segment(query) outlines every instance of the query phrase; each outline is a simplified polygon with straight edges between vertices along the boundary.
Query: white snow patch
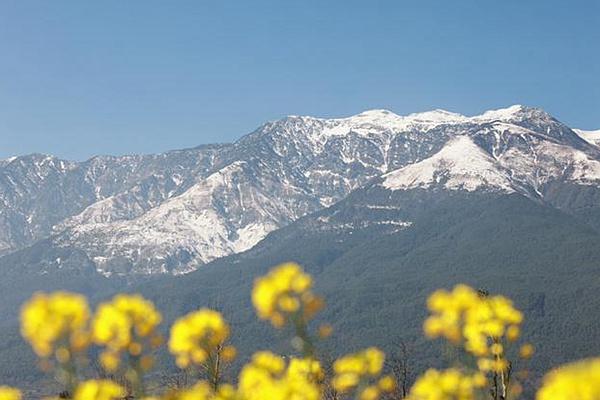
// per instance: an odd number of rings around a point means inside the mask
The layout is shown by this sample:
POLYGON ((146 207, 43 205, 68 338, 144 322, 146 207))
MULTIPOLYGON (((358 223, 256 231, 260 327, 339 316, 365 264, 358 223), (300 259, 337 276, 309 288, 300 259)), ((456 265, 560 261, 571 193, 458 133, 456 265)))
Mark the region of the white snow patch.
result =
POLYGON ((470 118, 475 121, 490 121, 495 120, 508 121, 512 120, 515 116, 522 111, 524 107, 521 105, 513 105, 509 107, 493 110, 489 110, 480 115, 470 118))
POLYGON ((583 152, 572 147, 537 138, 529 137, 529 149, 514 147, 510 148, 498 157, 498 161, 501 166, 511 172, 511 180, 516 183, 527 186, 531 186, 539 195, 542 186, 550 181, 563 180, 585 185, 592 185, 600 183, 600 161, 591 158, 583 152))
POLYGON ((427 188, 437 183, 443 183, 445 189, 474 191, 481 188, 485 188, 507 192, 513 192, 508 173, 495 163, 495 160, 488 155, 467 136, 459 136, 452 139, 437 153, 429 158, 414 164, 409 165, 384 175, 383 187, 392 190, 396 190, 416 188, 427 188))
POLYGON ((600 129, 598 130, 589 130, 573 129, 574 132, 583 139, 589 143, 596 146, 600 146, 600 129))
POLYGON ((18 158, 17 156, 10 156, 12 157, 3 158, 5 159, 0 159, 0 164, 8 164, 12 162, 18 158))
POLYGON ((413 223, 410 221, 401 221, 391 220, 387 220, 385 221, 380 221, 376 222, 376 224, 383 225, 390 225, 404 227, 408 227, 412 226, 413 223))
POLYGON ((241 252, 250 249, 265 237, 270 232, 278 228, 279 227, 274 224, 253 223, 237 230, 238 239, 232 243, 232 249, 234 253, 241 252))

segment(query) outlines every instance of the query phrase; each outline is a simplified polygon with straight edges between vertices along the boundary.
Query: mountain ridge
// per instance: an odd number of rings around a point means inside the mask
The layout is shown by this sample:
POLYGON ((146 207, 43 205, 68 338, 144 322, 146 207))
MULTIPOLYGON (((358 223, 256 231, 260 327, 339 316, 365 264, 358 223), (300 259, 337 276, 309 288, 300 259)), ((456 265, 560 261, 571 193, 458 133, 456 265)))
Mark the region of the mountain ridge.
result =
MULTIPOLYGON (((468 117, 440 109, 400 116, 388 110, 368 110, 350 117, 330 119, 291 115, 280 120, 268 122, 231 144, 201 146, 153 155, 99 156, 78 164, 45 157, 46 163, 56 164, 54 173, 62 191, 52 196, 75 205, 44 222, 44 226, 21 240, 4 239, 4 254, 32 245, 41 239, 55 248, 73 248, 84 253, 98 271, 106 275, 121 274, 187 273, 212 260, 249 249, 268 234, 304 216, 334 204, 373 179, 388 173, 405 174, 427 160, 447 161, 451 148, 443 158, 439 155, 455 138, 469 138, 469 153, 479 153, 479 161, 485 160, 489 168, 484 170, 504 180, 502 186, 529 196, 543 198, 544 187, 555 181, 595 186, 600 179, 600 149, 541 109, 516 105, 468 117)), ((456 164, 465 161, 459 156, 449 163, 429 166, 438 179, 455 180, 456 164)), ((16 217, 8 218, 4 215, 13 208, 9 203, 0 213, 0 218, 10 235, 28 225, 16 217)), ((475 164, 463 163, 461 174, 476 180, 482 171, 469 171, 475 164)), ((4 173, 18 158, 0 166, 0 184, 4 173)), ((21 219, 27 221, 29 209, 23 207, 21 219)), ((61 205, 59 201, 52 204, 52 209, 61 205)), ((472 188, 484 188, 490 182, 472 188)), ((38 192, 29 195, 38 199, 38 192)))

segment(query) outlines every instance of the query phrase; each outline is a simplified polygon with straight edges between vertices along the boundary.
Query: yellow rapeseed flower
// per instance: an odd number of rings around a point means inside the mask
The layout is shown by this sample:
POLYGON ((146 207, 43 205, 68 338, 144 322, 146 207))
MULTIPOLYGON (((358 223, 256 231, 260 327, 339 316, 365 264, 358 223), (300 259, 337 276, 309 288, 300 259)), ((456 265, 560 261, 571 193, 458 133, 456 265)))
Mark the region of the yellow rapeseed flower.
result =
POLYGON ((114 400, 122 398, 126 395, 125 389, 119 385, 109 380, 89 380, 80 384, 75 391, 73 399, 76 400, 114 400))
POLYGON ((221 356, 224 361, 229 362, 235 359, 237 352, 236 348, 234 346, 228 345, 230 346, 224 346, 221 352, 221 356))
POLYGON ((377 400, 379 397, 381 393, 380 389, 377 386, 373 385, 369 385, 363 389, 359 395, 359 400, 377 400))
POLYGON ((390 392, 394 390, 395 386, 395 382, 391 377, 387 376, 382 378, 378 381, 373 381, 381 372, 383 367, 385 356, 383 352, 376 348, 372 347, 360 352, 344 356, 335 361, 333 367, 335 374, 332 381, 333 386, 338 392, 345 393, 351 391, 360 386, 364 386, 358 395, 360 399, 370 400, 378 398, 382 392, 390 392), (368 382, 375 382, 372 384, 365 386, 368 382))
POLYGON ((387 392, 391 392, 395 390, 396 386, 396 382, 394 378, 390 375, 387 375, 383 377, 378 381, 378 386, 382 391, 387 392))
POLYGON ((524 359, 528 359, 532 357, 535 351, 534 345, 527 343, 523 345, 522 345, 519 351, 519 353, 520 357, 524 359))
POLYGON ((56 349, 64 357, 66 349, 62 346, 67 346, 74 351, 81 351, 88 345, 87 333, 90 311, 85 297, 72 293, 59 291, 52 293, 37 293, 23 305, 20 316, 21 324, 21 334, 30 344, 37 355, 41 357, 49 357, 56 349))
POLYGON ((100 356, 100 360, 104 368, 113 372, 118 366, 121 352, 127 351, 131 356, 140 356, 146 347, 152 348, 159 342, 160 336, 156 330, 162 319, 161 315, 151 302, 139 295, 119 294, 110 301, 99 305, 92 323, 92 333, 94 342, 107 348, 100 356))
POLYGON ((544 377, 542 386, 536 396, 536 400, 596 400, 600 399, 600 358, 585 360, 565 365, 557 368, 549 373, 544 377))
POLYGON ((462 373, 459 369, 447 369, 449 370, 440 371, 433 369, 428 370, 425 374, 418 378, 411 390, 407 399, 410 400, 472 400, 479 398, 478 394, 485 385, 486 381, 485 377, 480 374, 471 375, 462 373))
POLYGON ((305 320, 311 319, 323 306, 323 300, 312 293, 312 278, 302 270, 300 266, 294 263, 286 263, 274 268, 266 275, 256 280, 252 294, 252 300, 259 318, 270 321, 275 327, 282 327, 291 315, 301 316, 305 320))
POLYGON ((483 296, 475 290, 465 285, 457 285, 452 291, 438 290, 431 295, 428 301, 428 307, 431 313, 425 322, 424 327, 425 334, 431 338, 444 337, 454 344, 463 344, 466 350, 478 357, 482 357, 491 355, 501 356, 503 352, 498 340, 506 335, 509 340, 516 340, 519 334, 519 327, 523 319, 522 313, 515 308, 510 300, 502 296, 483 296))
POLYGON ((207 381, 200 381, 189 388, 169 393, 162 398, 165 400, 233 400, 236 396, 235 389, 229 385, 222 385, 215 391, 207 381))
POLYGON ((316 382, 321 382, 324 378, 324 373, 320 364, 317 360, 310 358, 291 358, 288 367, 288 375, 293 376, 303 376, 307 378, 316 382))
MULTIPOLYGON (((215 354, 218 348, 228 339, 230 330, 228 325, 220 313, 209 309, 203 309, 190 313, 176 321, 171 328, 169 343, 169 350, 176 358, 177 365, 181 368, 185 368, 191 364, 202 364, 210 357, 215 354)), ((235 348, 228 346, 223 349, 223 356, 225 360, 235 357, 235 348)))
POLYGON ((332 335, 333 331, 333 329, 332 325, 328 324, 323 324, 319 326, 318 330, 318 334, 320 338, 327 338, 332 335))
POLYGON ((0 386, 0 400, 21 400, 22 396, 21 392, 18 389, 6 386, 0 386))
POLYGON ((286 364, 282 357, 269 352, 258 352, 253 357, 251 362, 242 368, 239 378, 239 396, 246 400, 286 400, 290 399, 301 400, 318 400, 321 396, 321 388, 318 380, 322 378, 323 373, 318 362, 311 359, 291 359, 286 369, 286 364))

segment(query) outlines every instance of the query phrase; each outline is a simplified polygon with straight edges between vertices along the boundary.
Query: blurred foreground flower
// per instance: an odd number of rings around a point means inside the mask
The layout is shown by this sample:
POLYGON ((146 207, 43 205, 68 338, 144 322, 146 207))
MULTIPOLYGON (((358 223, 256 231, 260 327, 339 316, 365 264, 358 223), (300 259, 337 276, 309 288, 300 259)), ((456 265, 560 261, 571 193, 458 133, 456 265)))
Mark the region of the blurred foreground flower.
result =
POLYGON ((21 400, 22 396, 20 390, 11 387, 5 386, 0 386, 0 400, 21 400))
POLYGON ((492 347, 493 343, 498 343, 501 337, 510 332, 507 338, 511 341, 517 338, 523 318, 522 313, 514 308, 510 300, 502 296, 495 296, 489 297, 465 285, 457 285, 452 291, 438 290, 429 297, 427 305, 432 315, 424 323, 424 331, 429 338, 444 337, 454 344, 463 344, 466 350, 476 356, 495 356, 501 353, 498 346, 492 347))
POLYGON ((273 326, 280 328, 291 318, 300 318, 304 321, 310 320, 323 306, 323 300, 311 292, 312 280, 311 276, 305 273, 300 266, 294 263, 286 263, 275 268, 266 275, 256 280, 252 294, 252 301, 260 318, 271 322, 273 326))
POLYGON ((241 398, 248 400, 285 400, 289 399, 304 400, 319 400, 321 395, 321 387, 319 381, 322 377, 322 370, 317 360, 297 359, 292 359, 287 366, 283 358, 267 351, 254 354, 250 363, 243 367, 239 377, 239 390, 241 398))
POLYGON ((176 321, 171 328, 169 343, 169 350, 176 358, 177 365, 181 368, 186 368, 191 365, 206 365, 215 385, 218 383, 219 367, 221 361, 227 362, 232 361, 236 354, 235 347, 223 345, 229 337, 230 327, 219 312, 204 308, 200 310, 190 313, 176 321))
POLYGON ((131 357, 136 359, 140 369, 148 369, 152 363, 149 355, 142 356, 160 345, 161 339, 156 330, 162 319, 161 315, 155 308, 153 303, 138 295, 121 294, 114 297, 112 301, 100 304, 93 320, 92 327, 93 339, 96 344, 106 347, 100 357, 101 364, 108 371, 115 371, 120 365, 121 353, 126 353, 131 357))
POLYGON ((395 390, 395 381, 389 376, 385 376, 378 380, 377 379, 383 368, 385 356, 383 352, 376 348, 372 347, 363 351, 345 356, 335 361, 333 367, 335 375, 332 382, 334 388, 341 393, 347 393, 357 388, 359 398, 365 400, 375 400, 383 393, 395 390))
POLYGON ((43 358, 49 357, 54 352, 59 362, 65 362, 71 356, 70 352, 83 350, 88 345, 88 323, 90 315, 89 307, 84 296, 67 292, 56 292, 51 294, 37 293, 23 305, 21 312, 21 334, 30 344, 37 355, 43 358))
POLYGON ((407 400, 471 400, 479 398, 482 389, 486 384, 486 379, 484 375, 479 373, 469 375, 464 373, 457 369, 451 369, 440 371, 434 369, 430 369, 416 381, 410 392, 407 400))
POLYGON ((600 358, 595 358, 569 364, 559 367, 547 374, 544 378, 542 386, 539 390, 536 397, 537 400, 596 400, 600 399, 600 358))
POLYGON ((175 392, 169 393, 162 398, 165 400, 232 400, 236 398, 236 393, 234 388, 229 385, 224 385, 220 387, 215 391, 206 381, 200 381, 193 385, 192 387, 175 392))
POLYGON ((76 400, 114 400, 123 398, 126 394, 125 389, 113 382, 108 380, 89 380, 81 383, 76 390, 73 399, 76 400))

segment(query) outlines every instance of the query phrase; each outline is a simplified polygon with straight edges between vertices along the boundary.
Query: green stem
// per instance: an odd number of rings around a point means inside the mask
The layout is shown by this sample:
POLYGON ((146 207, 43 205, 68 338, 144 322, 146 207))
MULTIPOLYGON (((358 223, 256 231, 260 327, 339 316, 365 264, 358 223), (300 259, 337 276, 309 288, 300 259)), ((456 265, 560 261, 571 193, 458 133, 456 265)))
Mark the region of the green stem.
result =
POLYGON ((212 387, 215 392, 217 390, 220 382, 220 368, 221 364, 220 353, 221 346, 220 345, 214 355, 209 353, 208 362, 208 367, 209 379, 212 387))
POLYGON ((141 364, 141 357, 137 356, 129 356, 129 362, 131 369, 131 371, 134 375, 133 379, 129 380, 132 385, 133 393, 136 398, 143 398, 146 394, 146 392, 143 377, 143 370, 141 364))
POLYGON ((293 319, 294 324, 297 338, 298 336, 302 341, 302 352, 304 357, 315 358, 315 347, 313 342, 307 330, 306 324, 300 313, 296 313, 293 319))

